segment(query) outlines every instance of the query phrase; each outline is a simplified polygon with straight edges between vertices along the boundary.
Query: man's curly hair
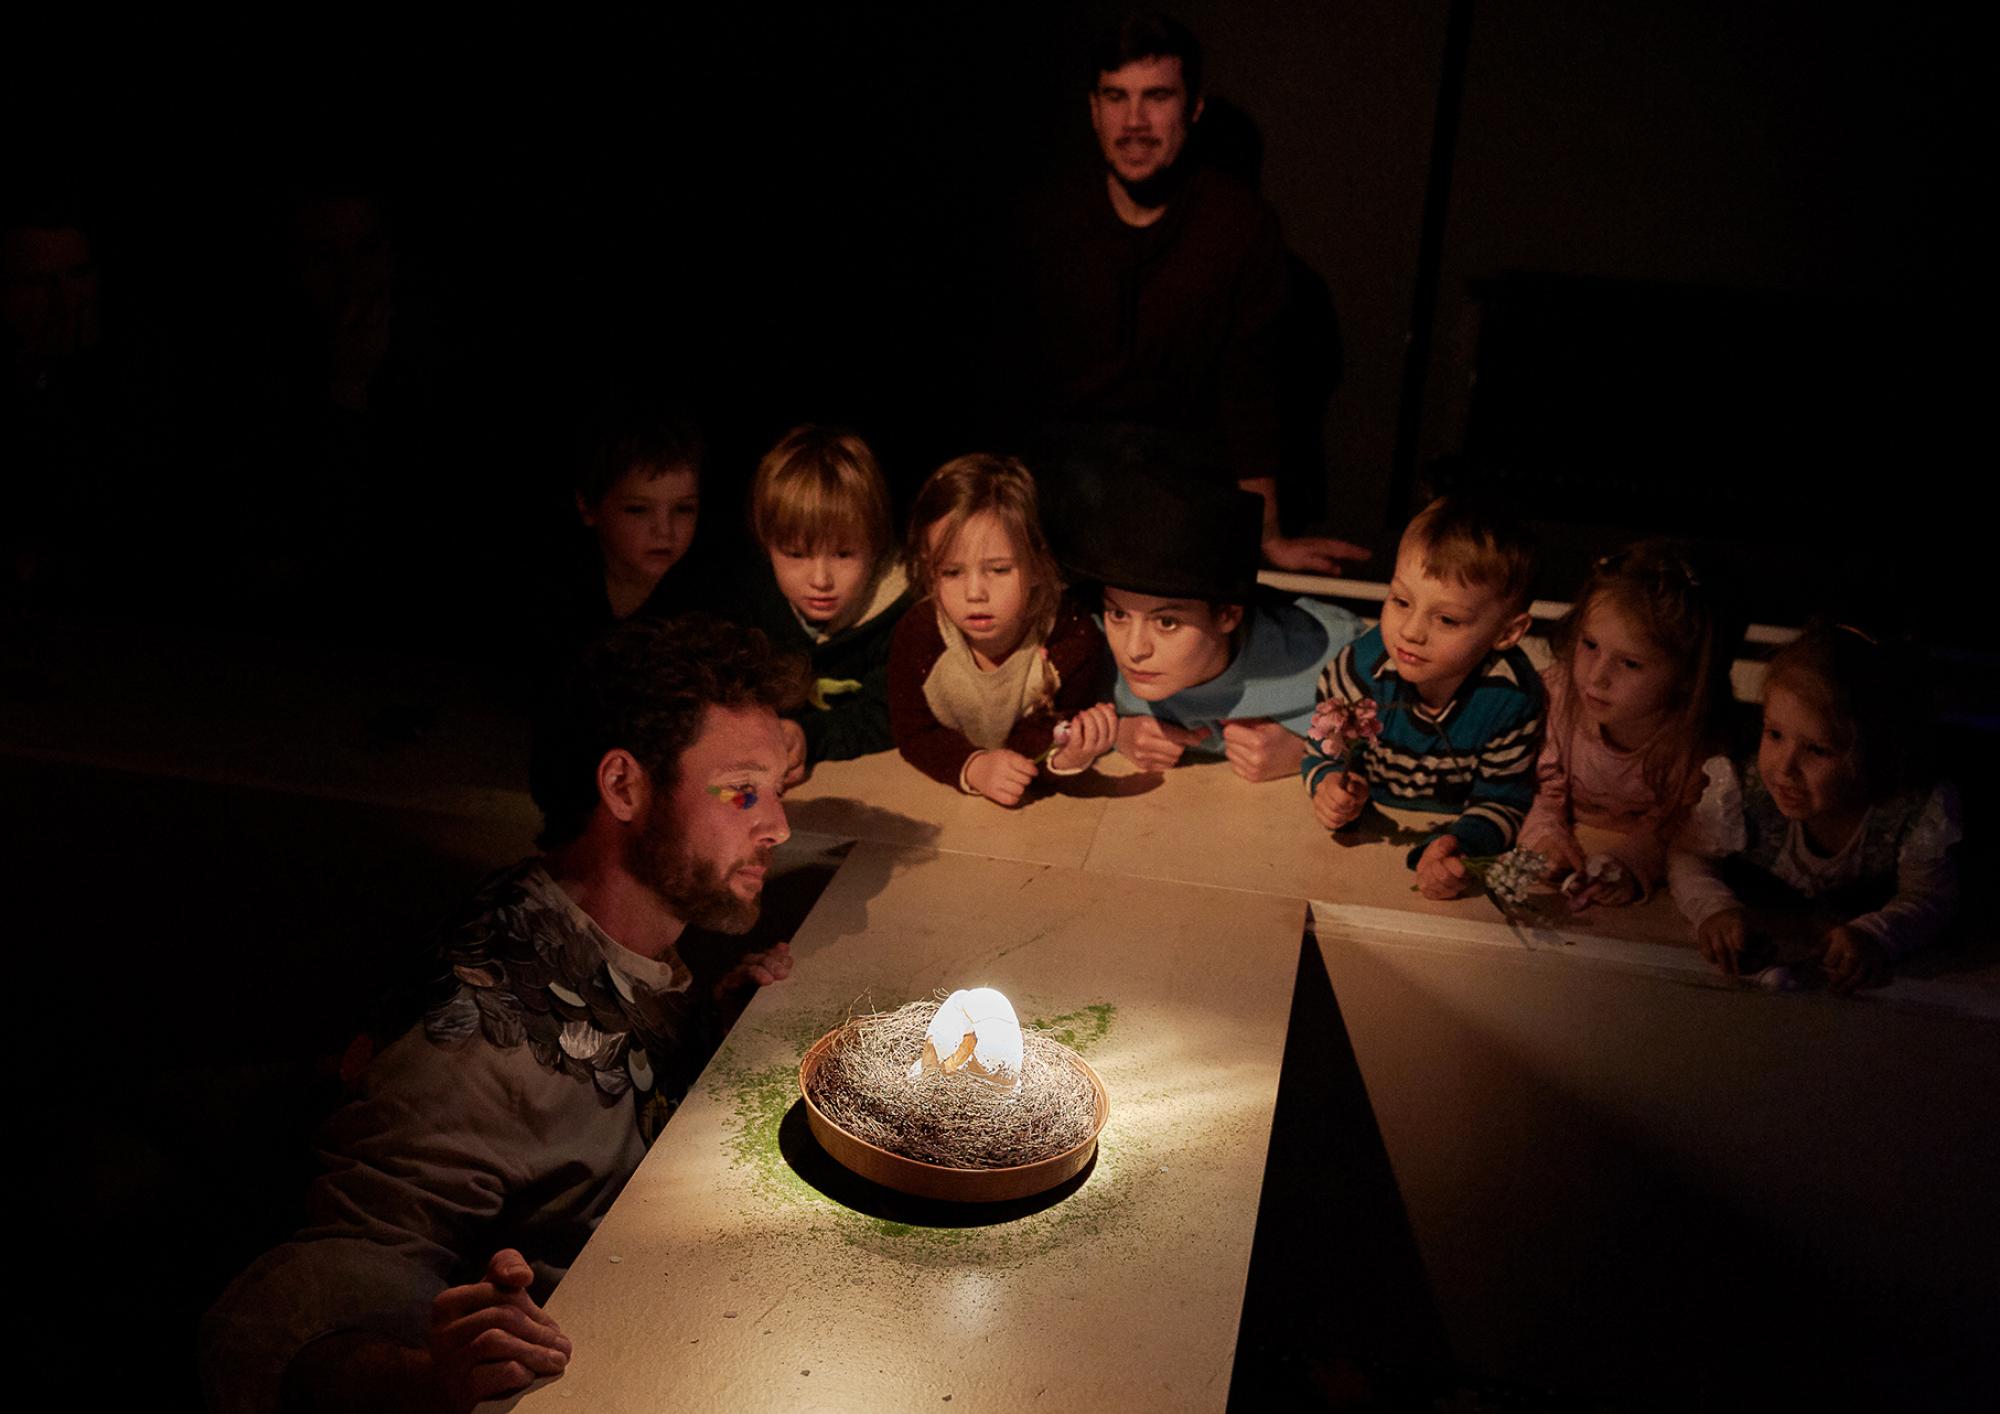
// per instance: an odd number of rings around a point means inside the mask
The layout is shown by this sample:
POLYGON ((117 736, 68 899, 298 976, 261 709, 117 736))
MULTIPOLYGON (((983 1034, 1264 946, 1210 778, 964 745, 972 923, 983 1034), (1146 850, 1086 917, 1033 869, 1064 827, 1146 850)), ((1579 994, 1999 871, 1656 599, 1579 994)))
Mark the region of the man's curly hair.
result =
POLYGON ((656 791, 670 792, 677 783, 681 756, 699 735, 707 709, 763 707, 782 713, 805 700, 805 659, 776 651, 761 631, 727 624, 704 614, 687 614, 671 620, 636 618, 621 622, 582 650, 545 694, 536 720, 530 774, 530 792, 545 821, 536 843, 547 850, 580 838, 598 804, 597 768, 607 751, 627 749, 643 765, 656 791))

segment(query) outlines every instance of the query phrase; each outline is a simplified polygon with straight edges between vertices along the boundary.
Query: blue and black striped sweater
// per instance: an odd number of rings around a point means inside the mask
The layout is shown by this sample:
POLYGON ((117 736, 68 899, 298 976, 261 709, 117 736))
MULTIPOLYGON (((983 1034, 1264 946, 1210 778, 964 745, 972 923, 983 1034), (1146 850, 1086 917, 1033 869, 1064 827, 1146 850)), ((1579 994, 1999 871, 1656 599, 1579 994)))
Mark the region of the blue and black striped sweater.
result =
POLYGON ((1382 735, 1357 747, 1350 763, 1346 753, 1326 754, 1310 739, 1300 768, 1309 795, 1330 771, 1352 770, 1368 779, 1374 799, 1400 807, 1458 813, 1409 852, 1410 867, 1438 834, 1456 835, 1466 856, 1495 855, 1511 847, 1535 795, 1536 761, 1543 728, 1544 702, 1539 675, 1519 646, 1490 654, 1441 711, 1433 712, 1398 674, 1377 626, 1343 649, 1320 673, 1318 700, 1376 701, 1382 725, 1382 735))

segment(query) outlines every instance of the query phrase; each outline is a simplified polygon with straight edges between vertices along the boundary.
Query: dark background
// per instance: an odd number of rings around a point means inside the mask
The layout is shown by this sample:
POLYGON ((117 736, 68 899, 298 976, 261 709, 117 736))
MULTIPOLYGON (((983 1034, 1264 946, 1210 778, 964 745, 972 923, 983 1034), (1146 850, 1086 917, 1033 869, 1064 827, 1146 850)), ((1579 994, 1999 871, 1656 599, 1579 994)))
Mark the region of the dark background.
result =
MULTIPOLYGON (((121 506, 85 508, 115 540, 120 512, 142 507, 149 533, 119 556, 157 587, 204 580, 196 613, 231 613, 232 582, 190 562, 231 563, 272 526, 312 520, 326 494, 286 465, 284 434, 248 436, 285 343, 287 205, 299 189, 370 191, 388 211, 397 273, 393 355, 373 412, 381 471, 356 514, 401 527, 396 548, 471 622, 506 609, 467 581, 516 578, 561 508, 562 463, 577 415, 606 380, 645 370, 694 395, 713 425, 719 488, 789 424, 820 417, 856 425, 905 488, 974 438, 987 271, 1018 196, 1058 163, 1091 158, 1079 54, 1115 6, 1029 4, 978 9, 857 6, 454 23, 329 10, 283 34, 237 25, 30 40, 16 52, 9 185, 75 196, 97 243, 108 341, 133 351, 172 448, 121 506)), ((1588 556, 1647 529, 1703 534, 1748 547, 1754 617, 1790 619, 1964 560, 1972 343, 1984 300, 1967 241, 1971 41, 1941 8, 1794 4, 1181 4, 1209 48, 1217 135, 1261 143, 1261 176, 1306 279, 1336 321, 1339 386, 1285 473, 1296 515, 1386 549, 1428 467, 1447 453, 1512 486, 1551 533, 1542 593, 1566 597, 1588 556)), ((1960 627, 1956 609, 1925 608, 1924 628, 1960 627)))
MULTIPOLYGON (((81 429, 120 453, 79 485, 0 467, 0 538, 54 545, 53 569, 4 589, 61 634, 76 611, 171 628, 416 636, 426 650, 506 656, 505 630, 572 524, 563 487, 574 424, 607 383, 642 377, 693 396, 711 424, 710 521, 777 434, 809 418, 855 425, 904 490, 978 437, 988 270, 1019 198, 1056 165, 1092 159, 1080 53, 1116 5, 1027 3, 998 7, 838 6, 437 20, 341 9, 154 26, 7 24, 4 175, 8 205, 55 195, 82 213, 103 287, 102 416, 81 429), (386 212, 395 265, 392 339, 364 419, 327 419, 305 389, 291 217, 299 193, 371 193, 386 212)), ((1518 493, 1548 545, 1538 594, 1566 598, 1590 556, 1654 529, 1715 539, 1746 569, 1752 618, 1793 623, 1815 607, 1908 627, 1953 651, 1949 672, 1990 678, 1971 432, 1988 286, 1970 246, 1972 64, 1986 52, 1942 5, 1297 2, 1175 5, 1208 44, 1213 139, 1238 159, 1261 148, 1261 183, 1335 338, 1337 385, 1284 472, 1301 514, 1387 554, 1420 480, 1443 456, 1518 493)), ((193 1317, 293 1211, 311 1107, 274 1108, 302 1055, 335 1050, 418 914, 463 896, 486 849, 384 838, 372 814, 244 790, 13 761, 9 803, 35 827, 28 934, 65 979, 72 953, 159 958, 143 985, 64 1002, 48 1027, 88 1026, 90 1058, 37 1031, 23 1045, 65 1115, 45 1166, 66 1198, 24 1210, 74 1214, 37 1270, 63 1274, 46 1301, 129 1341, 133 1383, 189 1399, 193 1317), (235 1169, 212 1135, 248 1144, 243 1114, 260 1115, 263 1169, 235 1169), (65 819, 100 832, 79 849, 65 819)), ((1983 687, 1960 718, 1991 723, 1983 687)))

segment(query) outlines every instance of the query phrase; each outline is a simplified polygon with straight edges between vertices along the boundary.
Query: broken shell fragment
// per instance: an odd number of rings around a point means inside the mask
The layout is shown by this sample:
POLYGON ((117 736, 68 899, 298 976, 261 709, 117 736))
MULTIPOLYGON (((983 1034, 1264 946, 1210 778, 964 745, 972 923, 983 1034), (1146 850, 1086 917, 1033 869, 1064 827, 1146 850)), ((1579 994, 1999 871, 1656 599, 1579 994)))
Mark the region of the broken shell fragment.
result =
POLYGON ((911 1067, 909 1077, 915 1081, 927 1074, 954 1073, 961 1069, 999 1089, 1018 1092, 1025 1046, 1016 1014, 1006 996, 991 987, 954 991, 939 1008, 931 1023, 919 1058, 911 1067))

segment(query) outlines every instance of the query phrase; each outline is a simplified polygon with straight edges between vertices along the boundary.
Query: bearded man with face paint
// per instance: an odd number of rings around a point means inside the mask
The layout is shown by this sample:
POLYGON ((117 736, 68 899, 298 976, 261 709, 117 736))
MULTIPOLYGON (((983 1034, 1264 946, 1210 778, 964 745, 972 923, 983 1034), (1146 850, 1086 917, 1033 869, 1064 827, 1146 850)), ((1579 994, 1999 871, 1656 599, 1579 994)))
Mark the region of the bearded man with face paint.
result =
POLYGON ((789 754, 778 714, 804 697, 804 663, 776 653, 761 634, 692 614, 667 623, 639 617, 612 628, 561 675, 538 720, 531 789, 544 818, 540 854, 487 881, 460 922, 444 931, 422 1018, 357 1071, 356 1097, 329 1120, 320 1140, 329 1168, 308 1194, 308 1226, 241 1274, 202 1323, 203 1372, 211 1407, 221 1411, 467 1409, 565 1369, 571 1343, 541 1306, 645 1153, 746 992, 790 973, 785 944, 744 955, 709 986, 698 986, 679 948, 688 927, 740 935, 755 922, 772 852, 790 834, 780 796, 789 754))
POLYGON ((1192 33, 1166 15, 1128 16, 1091 50, 1088 107, 1100 163, 1072 175, 1031 208, 1015 255, 1024 262, 1019 291, 1001 317, 1019 324, 1020 344, 1009 360, 1028 417, 1044 426, 1115 422, 1158 427, 1200 446, 1221 477, 1259 496, 1259 555, 1277 568, 1334 573, 1369 553, 1332 537, 1288 537, 1279 526, 1276 481, 1281 453, 1277 329, 1287 301, 1287 262, 1276 213, 1258 195, 1198 159, 1194 140, 1204 105, 1202 48, 1192 33))

